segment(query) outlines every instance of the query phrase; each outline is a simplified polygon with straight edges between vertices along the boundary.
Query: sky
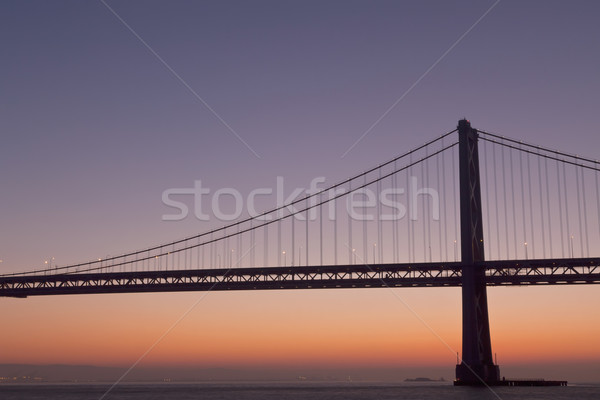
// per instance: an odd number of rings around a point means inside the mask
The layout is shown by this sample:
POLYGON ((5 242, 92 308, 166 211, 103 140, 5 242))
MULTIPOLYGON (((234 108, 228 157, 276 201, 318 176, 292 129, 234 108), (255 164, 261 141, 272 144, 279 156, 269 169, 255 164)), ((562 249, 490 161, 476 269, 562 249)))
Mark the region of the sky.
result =
MULTIPOLYGON (((197 180, 213 189, 229 187, 246 194, 255 188, 274 187, 280 175, 288 187, 307 187, 313 178, 323 176, 330 184, 367 169, 455 128, 458 120, 466 116, 474 127, 596 159, 600 141, 597 115, 600 61, 597 1, 513 1, 328 1, 176 2, 174 1, 4 1, 0 6, 0 111, 0 185, 0 272, 11 272, 43 267, 45 259, 62 266, 182 238, 223 224, 218 219, 166 221, 161 218, 172 210, 161 201, 166 189, 192 187, 197 180)), ((359 367, 447 366, 450 379, 460 343, 460 289, 381 289, 212 293, 93 295, 1 300, 5 323, 0 334, 0 363, 81 364, 129 367, 164 335, 140 365, 321 367, 347 365, 359 367)), ((548 377, 600 381, 600 319, 596 318, 600 291, 594 286, 536 288, 492 288, 488 289, 493 348, 508 377, 524 365, 557 365, 548 377)))

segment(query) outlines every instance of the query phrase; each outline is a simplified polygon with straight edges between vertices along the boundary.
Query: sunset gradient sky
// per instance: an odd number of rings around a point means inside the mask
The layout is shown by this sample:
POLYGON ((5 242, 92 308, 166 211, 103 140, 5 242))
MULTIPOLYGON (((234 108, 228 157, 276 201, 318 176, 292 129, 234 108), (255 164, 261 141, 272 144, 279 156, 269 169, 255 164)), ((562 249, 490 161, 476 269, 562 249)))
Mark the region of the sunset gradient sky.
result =
MULTIPOLYGON (((41 268, 50 257, 59 265, 90 260, 188 236, 222 225, 222 221, 162 221, 161 216, 170 210, 160 201, 164 189, 191 186, 196 179, 208 187, 232 187, 244 194, 258 187, 274 187, 278 175, 291 187, 306 187, 314 177, 325 176, 330 184, 371 167, 453 129, 460 118, 468 117, 476 127, 596 159, 600 144, 598 113, 600 86, 600 3, 593 1, 499 1, 345 157, 341 156, 496 2, 492 1, 257 1, 189 2, 110 0, 106 2, 167 64, 168 68, 100 1, 4 1, 0 6, 0 111, 0 197, 0 272, 41 268), (193 89, 248 146, 241 142, 189 89, 193 89)), ((460 288, 439 289, 377 289, 63 296, 0 300, 3 320, 0 332, 0 363, 131 365, 167 332, 140 365, 370 367, 447 366, 449 378, 461 345, 460 288), (168 331, 194 305, 188 315, 168 331)), ((553 378, 600 381, 600 288, 593 286, 488 289, 493 349, 505 375, 523 365, 557 365, 553 378), (588 367, 560 369, 562 362, 588 367)), ((599 243, 591 243, 598 256, 599 243)))

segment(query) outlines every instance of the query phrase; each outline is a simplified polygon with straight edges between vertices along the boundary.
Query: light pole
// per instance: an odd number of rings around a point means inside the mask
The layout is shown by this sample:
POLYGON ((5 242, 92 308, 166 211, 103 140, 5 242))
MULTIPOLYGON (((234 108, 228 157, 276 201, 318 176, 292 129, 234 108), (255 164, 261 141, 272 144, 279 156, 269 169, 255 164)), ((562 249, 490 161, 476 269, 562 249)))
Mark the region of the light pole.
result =
POLYGON ((525 255, 526 261, 528 258, 528 253, 527 249, 528 243, 526 242, 524 242, 525 255))
POLYGON ((454 240, 454 260, 455 262, 458 261, 457 258, 457 240, 454 240))
POLYGON ((375 242, 373 245, 373 264, 376 264, 376 249, 377 245, 375 242))
POLYGON ((573 233, 570 237, 570 246, 571 254, 571 258, 574 258, 574 253, 573 242, 574 236, 573 233))
POLYGON ((283 251, 282 253, 284 257, 284 266, 287 266, 286 253, 286 251, 283 251))
POLYGON ((356 249, 354 248, 352 249, 353 259, 353 264, 356 264, 356 249))
POLYGON ((234 249, 231 249, 230 257, 230 261, 229 266, 231 269, 233 265, 233 261, 234 249))
POLYGON ((299 248, 298 259, 298 266, 301 266, 301 257, 302 251, 302 247, 300 244, 299 248))

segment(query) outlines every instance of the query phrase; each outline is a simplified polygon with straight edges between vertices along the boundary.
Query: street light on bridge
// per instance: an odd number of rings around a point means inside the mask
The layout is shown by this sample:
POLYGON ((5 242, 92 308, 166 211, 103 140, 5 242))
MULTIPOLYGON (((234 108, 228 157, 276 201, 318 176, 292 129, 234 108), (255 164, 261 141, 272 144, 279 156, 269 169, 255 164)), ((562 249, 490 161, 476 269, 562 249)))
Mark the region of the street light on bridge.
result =
POLYGON ((373 264, 376 264, 376 249, 377 245, 375 242, 373 245, 373 264))
POLYGON ((455 262, 458 261, 457 258, 457 241, 455 238, 454 243, 454 260, 455 262))
POLYGON ((571 252, 570 257, 573 258, 574 258, 574 252, 573 241, 574 237, 573 233, 570 237, 570 254, 571 252))

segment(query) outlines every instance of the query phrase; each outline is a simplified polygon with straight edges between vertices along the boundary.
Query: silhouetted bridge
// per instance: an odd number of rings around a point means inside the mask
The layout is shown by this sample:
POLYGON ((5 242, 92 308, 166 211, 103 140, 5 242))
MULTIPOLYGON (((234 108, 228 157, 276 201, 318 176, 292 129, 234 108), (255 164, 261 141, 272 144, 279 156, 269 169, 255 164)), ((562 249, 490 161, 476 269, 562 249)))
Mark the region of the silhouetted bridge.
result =
MULTIPOLYGON (((461 286, 463 264, 459 262, 429 263, 292 267, 266 267, 202 270, 184 270, 66 274, 2 278, 0 285, 3 296, 20 297, 49 295, 112 293, 168 292, 222 290, 261 290, 408 287, 456 287, 461 286)), ((485 281, 488 286, 529 285, 586 284, 600 283, 600 258, 575 259, 496 261, 477 263, 475 267, 485 269, 485 281)))
POLYGON ((0 297, 105 293, 358 288, 462 287, 463 328, 462 359, 456 369, 457 385, 511 385, 500 379, 499 369, 492 359, 486 286, 589 284, 600 284, 600 258, 594 256, 600 242, 600 165, 598 161, 576 156, 473 129, 468 121, 462 119, 456 129, 382 164, 329 187, 313 191, 268 211, 195 236, 113 257, 98 258, 88 262, 63 266, 47 264, 44 268, 0 275, 0 297), (480 163, 479 140, 483 141, 483 163, 480 163), (344 204, 348 213, 345 217, 339 210, 344 204), (458 131, 458 140, 450 137, 458 131))

